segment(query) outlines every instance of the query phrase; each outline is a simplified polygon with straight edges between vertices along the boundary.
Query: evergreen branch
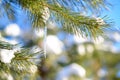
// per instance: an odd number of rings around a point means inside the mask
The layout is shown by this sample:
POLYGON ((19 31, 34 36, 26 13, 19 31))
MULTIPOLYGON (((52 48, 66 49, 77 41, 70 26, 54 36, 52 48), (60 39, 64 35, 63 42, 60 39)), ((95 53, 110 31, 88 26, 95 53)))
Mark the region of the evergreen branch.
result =
MULTIPOLYGON (((56 18, 56 22, 60 22, 63 27, 66 31, 78 34, 85 35, 83 34, 88 35, 95 38, 97 35, 103 33, 103 28, 107 28, 107 27, 111 25, 108 22, 104 21, 103 20, 104 24, 101 24, 101 22, 99 22, 95 19, 97 18, 88 17, 90 16, 79 15, 79 13, 76 13, 72 12, 68 9, 63 6, 61 6, 55 3, 58 1, 52 0, 51 3, 49 3, 46 1, 42 1, 42 0, 40 1, 36 0, 36 1, 32 3, 32 0, 31 1, 27 1, 30 3, 31 4, 27 6, 26 4, 26 6, 29 10, 30 8, 31 13, 32 11, 35 12, 31 14, 36 14, 37 18, 40 18, 42 21, 42 12, 41 14, 42 9, 40 12, 41 7, 43 10, 43 7, 48 7, 50 9, 51 13, 51 15, 55 16, 56 18), (39 6, 34 5, 35 3, 39 5, 39 6), (40 14, 40 16, 37 15, 40 14)), ((96 8, 101 6, 102 4, 103 6, 104 1, 98 0, 99 1, 94 0, 96 1, 92 1, 90 2, 85 0, 85 2, 82 3, 85 3, 86 2, 86 4, 93 5, 92 7, 96 7, 96 8), (98 6, 96 5, 99 4, 98 6)), ((62 0, 63 1, 59 3, 63 3, 62 2, 67 4, 68 3, 62 0)), ((38 21, 39 21, 39 20, 34 17, 35 20, 38 21)), ((21 0, 20 4, 22 2, 26 2, 26 1, 23 1, 21 0)), ((55 19, 53 16, 52 19, 55 19)), ((81 1, 81 2, 83 1, 79 0, 77 1, 81 1)), ((40 23, 42 22, 38 22, 40 23)))
POLYGON ((108 27, 109 25, 110 27, 110 23, 106 22, 108 21, 104 21, 102 22, 97 20, 97 18, 87 17, 89 16, 80 15, 77 13, 73 13, 69 11, 70 10, 63 8, 65 7, 60 7, 56 5, 47 5, 47 7, 49 7, 52 11, 53 15, 57 16, 56 17, 56 22, 60 22, 63 27, 64 28, 68 31, 73 33, 80 34, 81 34, 81 35, 85 33, 90 36, 93 37, 91 36, 95 37, 99 34, 103 33, 103 29, 108 27))
POLYGON ((44 9, 44 6, 39 4, 42 4, 46 1, 44 0, 19 0, 19 4, 21 4, 23 8, 24 9, 25 9, 27 14, 29 14, 30 18, 30 19, 32 23, 33 27, 37 28, 38 27, 44 27, 45 25, 45 23, 42 16, 43 13, 42 13, 44 9), (26 4, 27 2, 27 6, 26 4), (30 12, 31 13, 29 13, 29 12, 30 12))
MULTIPOLYGON (((17 80, 19 80, 15 78, 18 78, 16 76, 22 77, 19 79, 21 80, 22 78, 23 77, 27 74, 31 74, 35 71, 31 70, 31 66, 37 65, 31 60, 36 59, 40 59, 38 58, 33 57, 35 56, 38 55, 36 56, 43 54, 43 51, 41 51, 34 53, 30 52, 30 48, 24 48, 26 49, 22 49, 19 51, 15 52, 15 56, 12 60, 10 64, 5 64, 0 61, 0 74, 5 73, 6 74, 10 73, 8 74, 14 74, 12 76, 17 80)), ((1 78, 0 78, 1 80, 3 79, 1 78)))
POLYGON ((27 7, 25 8, 30 8, 32 10, 34 8, 38 10, 38 6, 40 8, 39 6, 41 5, 39 3, 45 4, 44 3, 50 4, 57 5, 61 7, 62 6, 73 11, 77 11, 75 9, 79 10, 78 11, 78 12, 82 10, 86 10, 97 11, 103 8, 108 8, 106 7, 111 5, 110 2, 109 4, 107 0, 68 0, 70 1, 64 0, 33 0, 35 1, 31 0, 27 1, 29 0, 19 0, 19 3, 23 5, 21 6, 27 7), (27 6, 26 4, 27 2, 27 6), (34 5, 35 4, 37 5, 34 5))
POLYGON ((13 49, 14 45, 10 44, 9 43, 4 41, 0 41, 0 48, 2 49, 6 49, 10 50, 13 49))
POLYGON ((21 60, 25 60, 36 59, 38 59, 33 57, 37 55, 39 54, 39 55, 43 54, 43 51, 42 50, 35 53, 31 53, 30 48, 27 48, 23 49, 21 51, 17 51, 15 54, 15 58, 13 59, 18 60, 18 59, 21 60))
POLYGON ((16 55, 15 60, 27 60, 36 59, 40 59, 38 58, 33 57, 39 54, 40 55, 44 54, 43 53, 43 51, 42 50, 38 52, 34 53, 32 53, 30 52, 30 48, 25 48, 27 49, 22 49, 19 53, 19 51, 15 53, 15 57, 16 55), (23 56, 24 56, 24 57, 23 58, 23 56))
POLYGON ((106 0, 68 0, 70 1, 64 0, 50 0, 52 4, 56 5, 54 4, 56 4, 60 6, 64 6, 64 7, 73 11, 79 12, 83 12, 83 10, 86 11, 92 10, 90 11, 94 12, 92 11, 97 11, 97 12, 103 9, 104 8, 108 9, 106 8, 112 4, 108 3, 108 1, 106 0))

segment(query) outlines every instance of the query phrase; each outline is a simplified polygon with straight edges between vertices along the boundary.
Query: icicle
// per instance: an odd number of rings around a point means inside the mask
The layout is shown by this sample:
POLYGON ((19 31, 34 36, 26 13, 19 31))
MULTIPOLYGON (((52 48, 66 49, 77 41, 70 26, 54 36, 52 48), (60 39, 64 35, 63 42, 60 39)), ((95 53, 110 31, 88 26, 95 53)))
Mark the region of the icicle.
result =
POLYGON ((44 56, 46 59, 46 43, 47 31, 47 27, 45 25, 44 32, 44 56))
MULTIPOLYGON (((46 25, 46 23, 48 20, 50 16, 50 12, 48 7, 44 7, 42 15, 43 21, 45 24, 46 25)), ((47 31, 47 25, 46 27, 45 25, 44 32, 44 55, 46 59, 46 43, 47 31)))

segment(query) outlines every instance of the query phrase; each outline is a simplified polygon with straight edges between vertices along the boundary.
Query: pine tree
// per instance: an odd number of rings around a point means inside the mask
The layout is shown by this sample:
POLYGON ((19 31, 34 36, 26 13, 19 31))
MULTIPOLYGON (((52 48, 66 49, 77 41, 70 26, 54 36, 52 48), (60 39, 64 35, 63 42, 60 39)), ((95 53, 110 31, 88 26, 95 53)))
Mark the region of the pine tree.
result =
MULTIPOLYGON (((41 28, 44 28, 45 30, 45 35, 44 37, 46 41, 46 39, 47 29, 50 21, 54 21, 60 28, 59 30, 62 30, 69 34, 73 34, 85 36, 88 38, 95 39, 100 35, 103 35, 105 29, 109 29, 112 24, 106 16, 102 18, 98 17, 99 16, 101 11, 110 6, 110 4, 105 0, 69 0, 71 1, 63 0, 0 0, 0 18, 6 18, 3 16, 7 16, 8 22, 6 23, 15 23, 17 19, 18 10, 23 11, 24 14, 27 15, 27 19, 30 23, 33 30, 37 30, 41 28), (94 15, 94 16, 91 15, 95 14, 94 15)), ((0 80, 4 80, 7 79, 7 76, 11 76, 16 80, 21 80, 26 78, 30 80, 34 80, 38 74, 37 70, 37 66, 40 66, 37 61, 39 61, 42 59, 41 56, 44 58, 43 55, 46 51, 45 47, 44 47, 44 51, 40 49, 39 50, 37 46, 37 52, 36 49, 32 47, 36 45, 39 46, 40 46, 41 42, 41 39, 39 38, 33 38, 36 40, 29 42, 31 43, 27 43, 21 47, 19 44, 11 44, 3 39, 7 34, 3 32, 6 24, 3 24, 1 20, 0 25, 1 30, 0 49, 0 80), (39 56, 39 58, 37 57, 35 56, 39 56)), ((45 65, 44 63, 44 59, 43 59, 41 63, 41 64, 45 65)), ((46 44, 43 45, 45 46, 46 44)))

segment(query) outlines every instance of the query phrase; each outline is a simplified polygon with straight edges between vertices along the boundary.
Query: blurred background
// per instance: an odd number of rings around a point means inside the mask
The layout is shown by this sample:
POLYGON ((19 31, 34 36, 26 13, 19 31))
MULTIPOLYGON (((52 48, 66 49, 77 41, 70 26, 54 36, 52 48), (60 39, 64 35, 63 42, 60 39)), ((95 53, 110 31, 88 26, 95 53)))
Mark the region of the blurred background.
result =
MULTIPOLYGON (((106 36, 99 36, 96 40, 87 38, 86 37, 82 35, 77 36, 79 35, 70 34, 66 32, 64 32, 60 26, 53 21, 49 21, 47 25, 48 28, 46 40, 46 49, 47 51, 46 58, 40 58, 40 62, 38 67, 39 75, 37 78, 39 80, 120 80, 120 37, 119 26, 120 18, 119 16, 120 10, 119 0, 114 1, 112 0, 111 1, 113 5, 113 6, 111 10, 107 12, 105 11, 102 13, 107 15, 111 18, 112 18, 115 23, 115 24, 111 30, 106 30, 105 32, 106 36)), ((0 17, 0 25, 1 39, 8 42, 12 44, 19 44, 25 47, 28 47, 35 44, 37 40, 37 43, 42 50, 43 48, 44 42, 44 36, 45 32, 43 28, 41 28, 38 30, 34 30, 30 27, 31 23, 28 20, 28 16, 24 14, 24 11, 20 11, 20 9, 16 7, 15 6, 17 14, 15 21, 10 22, 6 13, 4 16, 0 17)), ((3 11, 1 6, 0 8, 2 12, 3 11)))

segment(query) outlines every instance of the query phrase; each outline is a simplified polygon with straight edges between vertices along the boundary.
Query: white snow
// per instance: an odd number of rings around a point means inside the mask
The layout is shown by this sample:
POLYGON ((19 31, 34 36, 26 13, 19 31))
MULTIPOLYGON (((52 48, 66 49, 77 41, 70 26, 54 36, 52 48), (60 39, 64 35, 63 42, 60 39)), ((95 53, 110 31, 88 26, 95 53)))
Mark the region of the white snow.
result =
POLYGON ((11 63, 11 60, 15 57, 14 52, 13 50, 0 49, 0 58, 1 62, 6 63, 11 63))
POLYGON ((8 79, 6 80, 14 80, 12 75, 10 74, 4 73, 3 75, 6 79, 4 80, 8 79))
POLYGON ((88 53, 93 53, 94 49, 94 47, 93 46, 89 44, 89 45, 86 46, 86 49, 88 53))
POLYGON ((85 47, 84 45, 79 45, 77 48, 78 53, 81 55, 85 55, 86 52, 85 47))
POLYGON ((62 53, 63 44, 57 37, 53 35, 49 35, 48 37, 47 35, 47 39, 46 43, 47 47, 47 50, 52 52, 53 53, 57 54, 58 55, 62 53))
POLYGON ((85 78, 86 74, 86 70, 81 66, 75 63, 74 63, 72 64, 71 64, 65 67, 61 70, 59 71, 56 77, 56 80, 68 80, 70 75, 74 74, 80 77, 81 78, 85 78))
POLYGON ((43 11, 42 12, 42 17, 44 22, 46 23, 50 16, 50 12, 48 7, 44 7, 43 11))
POLYGON ((10 24, 5 28, 5 32, 8 36, 12 36, 15 37, 19 36, 21 32, 20 29, 18 25, 14 23, 15 24, 10 24))

